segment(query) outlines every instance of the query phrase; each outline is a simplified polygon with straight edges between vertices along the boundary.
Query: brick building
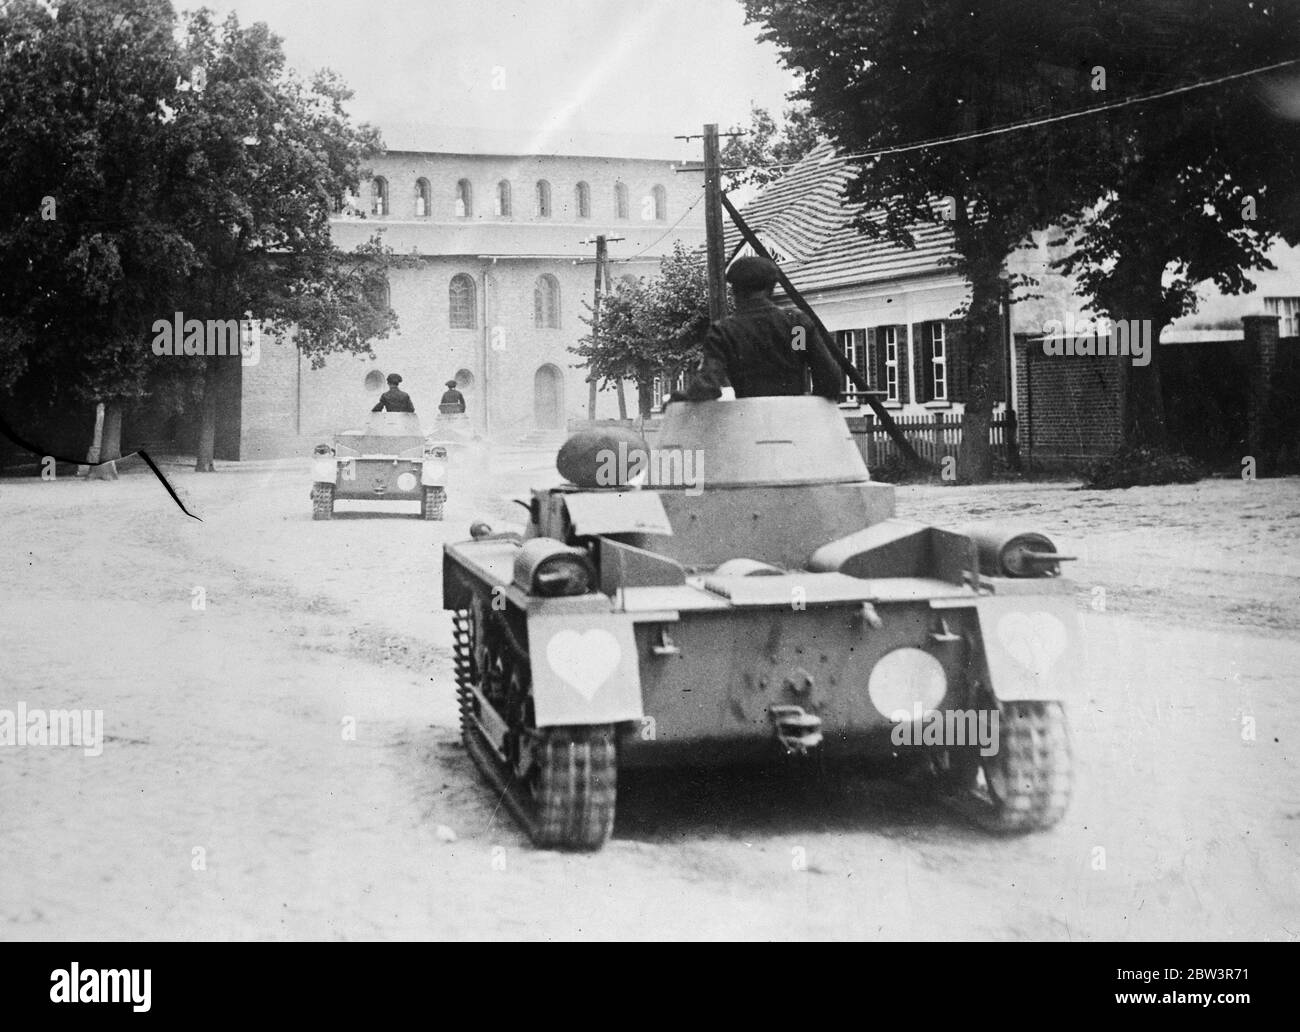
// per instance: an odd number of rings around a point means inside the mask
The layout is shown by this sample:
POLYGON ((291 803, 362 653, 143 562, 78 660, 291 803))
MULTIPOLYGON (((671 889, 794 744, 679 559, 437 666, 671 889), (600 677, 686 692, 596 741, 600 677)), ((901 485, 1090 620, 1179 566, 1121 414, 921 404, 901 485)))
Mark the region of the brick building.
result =
MULTIPOLYGON (((516 436, 533 429, 562 429, 568 419, 587 416, 588 386, 569 349, 589 330, 581 320, 594 294, 594 235, 624 237, 609 246, 612 276, 652 276, 677 239, 694 248, 704 240, 700 177, 675 174, 662 142, 629 137, 566 138, 556 146, 483 131, 427 130, 386 126, 387 153, 372 163, 373 177, 331 222, 334 241, 348 251, 381 229, 383 241, 397 253, 417 258, 413 266, 390 271, 389 299, 400 330, 374 345, 376 359, 330 356, 324 369, 313 370, 291 344, 263 343, 259 364, 243 368, 239 418, 239 458, 246 459, 306 453, 317 440, 360 422, 382 391, 387 373, 400 372, 421 416, 433 414, 446 380, 457 379, 476 429, 495 437, 516 436)), ((617 416, 615 395, 607 390, 598 397, 598 418, 617 416)))

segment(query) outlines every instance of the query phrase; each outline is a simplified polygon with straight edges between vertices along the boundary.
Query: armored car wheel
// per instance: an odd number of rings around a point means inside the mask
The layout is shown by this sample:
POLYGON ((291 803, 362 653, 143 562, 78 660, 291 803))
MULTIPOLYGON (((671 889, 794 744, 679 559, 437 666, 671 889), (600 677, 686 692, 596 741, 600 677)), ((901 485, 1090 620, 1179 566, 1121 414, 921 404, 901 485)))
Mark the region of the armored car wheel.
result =
POLYGON ((443 512, 446 495, 445 488, 438 486, 425 486, 422 491, 422 519, 427 520, 441 521, 443 517, 443 512))
POLYGON ((973 748, 950 749, 939 755, 934 767, 938 787, 945 800, 984 829, 1000 834, 1015 834, 1050 828, 1060 820, 1068 806, 1072 785, 1071 751, 1065 714, 1060 702, 1022 701, 1001 704, 998 750, 986 758, 973 748))
POLYGON ((313 520, 327 520, 332 519, 334 508, 334 499, 335 485, 330 483, 315 483, 312 488, 313 520))

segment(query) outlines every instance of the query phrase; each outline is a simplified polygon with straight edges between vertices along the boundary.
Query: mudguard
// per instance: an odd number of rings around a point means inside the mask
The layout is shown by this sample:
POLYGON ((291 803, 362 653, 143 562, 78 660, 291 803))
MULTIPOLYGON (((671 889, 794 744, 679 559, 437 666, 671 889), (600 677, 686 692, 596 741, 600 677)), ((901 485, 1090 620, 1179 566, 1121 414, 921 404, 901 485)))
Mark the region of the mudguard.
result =
POLYGON ((1081 625, 1071 597, 1059 595, 995 595, 981 597, 975 602, 992 693, 1001 701, 1063 701, 1075 693, 1081 674, 1081 625))
POLYGON ((446 480, 447 472, 447 463, 445 459, 426 459, 422 462, 421 471, 421 486, 442 486, 446 480))
POLYGON ((638 657, 630 614, 575 610, 555 601, 527 613, 527 622, 534 706, 537 726, 609 724, 643 717, 638 657))
POLYGON ((313 482, 335 484, 337 476, 337 464, 336 459, 332 454, 325 457, 313 460, 312 469, 313 482))

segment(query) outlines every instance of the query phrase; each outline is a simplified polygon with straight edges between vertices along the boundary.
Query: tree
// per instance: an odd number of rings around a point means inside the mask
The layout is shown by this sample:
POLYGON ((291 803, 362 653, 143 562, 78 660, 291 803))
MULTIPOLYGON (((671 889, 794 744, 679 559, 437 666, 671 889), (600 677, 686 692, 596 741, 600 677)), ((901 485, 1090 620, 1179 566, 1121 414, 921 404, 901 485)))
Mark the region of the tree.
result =
POLYGON ((783 122, 780 126, 765 108, 751 104, 751 118, 749 127, 732 126, 729 132, 743 132, 745 135, 729 136, 720 156, 722 167, 744 169, 728 173, 732 186, 763 186, 780 177, 788 166, 802 159, 822 138, 822 131, 806 104, 793 104, 786 108, 783 122))
MULTIPOLYGON (((1148 321, 1152 329, 1151 361, 1138 366, 1121 357, 1126 444, 1165 446, 1166 442, 1158 335, 1170 321, 1194 309, 1197 283, 1209 280, 1224 294, 1251 290, 1247 270, 1271 268, 1266 251, 1279 236, 1293 243, 1300 238, 1300 124, 1272 112, 1271 99, 1284 82, 1246 78, 1106 114, 1113 174, 1099 202, 1063 220, 1071 248, 1057 267, 1075 277, 1095 309, 1113 319, 1148 321)), ((1122 8, 1099 8, 1093 71, 1105 87, 1098 97, 1139 95, 1215 78, 1289 59, 1300 53, 1300 5, 1294 2, 1263 4, 1205 0, 1174 5, 1158 0, 1135 0, 1122 8)))
POLYGON ((150 359, 147 333, 160 298, 170 297, 178 278, 194 265, 193 249, 160 210, 166 134, 164 99, 172 94, 178 70, 170 6, 162 0, 88 0, 53 10, 34 0, 15 0, 0 9, 0 332, 7 361, 0 365, 0 390, 12 388, 20 376, 46 391, 52 403, 63 407, 102 400, 107 406, 103 459, 118 456, 122 403, 142 395, 150 359))
POLYGON ((958 345, 966 400, 958 475, 963 482, 987 479, 992 465, 988 434, 993 402, 992 373, 1000 353, 1002 308, 1014 286, 1006 272, 1006 258, 1032 233, 1098 196, 1102 172, 1087 148, 1096 126, 1072 122, 1048 124, 1016 134, 984 135, 943 146, 891 151, 898 144, 982 131, 1027 115, 1060 110, 1077 100, 1086 84, 1074 55, 1081 2, 1039 3, 1032 0, 991 0, 976 6, 964 0, 876 0, 850 4, 835 0, 745 0, 748 20, 763 23, 760 39, 776 43, 786 64, 804 68, 803 85, 793 96, 804 101, 842 153, 885 150, 860 162, 860 172, 846 190, 847 200, 863 205, 857 228, 910 248, 917 225, 943 221, 952 232, 953 264, 971 286, 958 345))
MULTIPOLYGON (((352 94, 329 72, 318 73, 308 85, 287 70, 280 40, 261 23, 242 29, 233 13, 218 27, 205 10, 190 19, 184 53, 189 79, 178 87, 170 156, 180 185, 173 198, 186 235, 200 260, 186 287, 187 314, 220 320, 254 318, 280 340, 292 334, 298 349, 318 367, 329 352, 370 353, 372 340, 385 337, 397 322, 385 299, 384 285, 391 254, 376 238, 353 255, 342 255, 330 241, 329 214, 336 199, 357 188, 362 161, 382 148, 375 128, 351 126, 343 106, 352 94)), ((207 358, 203 372, 203 408, 196 469, 211 470, 221 358, 207 358)))
POLYGON ((343 107, 350 94, 331 72, 320 73, 307 84, 286 70, 280 41, 260 23, 244 30, 232 15, 218 27, 205 10, 190 17, 182 43, 173 11, 165 0, 83 0, 51 10, 37 0, 14 0, 0 9, 0 357, 0 388, 43 393, 61 406, 106 402, 104 460, 118 456, 122 406, 153 392, 152 404, 179 407, 202 398, 202 424, 197 469, 212 469, 216 380, 227 357, 157 358, 152 349, 155 323, 182 317, 226 324, 253 318, 278 337, 290 335, 317 367, 331 351, 365 352, 396 323, 381 290, 392 255, 375 240, 351 255, 335 250, 328 235, 331 206, 357 188, 363 160, 382 146, 372 126, 352 127, 343 107))
POLYGON ((703 340, 709 324, 707 282, 703 256, 689 251, 678 241, 671 254, 661 258, 659 275, 652 279, 624 277, 602 301, 599 317, 583 318, 593 331, 568 350, 586 360, 581 365, 604 386, 630 379, 637 384, 639 414, 644 419, 651 415, 654 383, 658 379, 675 380, 688 366, 698 361, 703 340))

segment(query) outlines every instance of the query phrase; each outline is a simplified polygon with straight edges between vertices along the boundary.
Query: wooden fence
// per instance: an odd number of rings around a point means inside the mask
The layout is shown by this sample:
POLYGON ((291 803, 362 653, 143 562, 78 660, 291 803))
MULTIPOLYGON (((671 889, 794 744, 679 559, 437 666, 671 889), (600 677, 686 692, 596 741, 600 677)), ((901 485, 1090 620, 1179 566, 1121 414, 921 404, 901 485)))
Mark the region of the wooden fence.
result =
MULTIPOLYGON (((946 456, 956 456, 961 443, 962 415, 937 411, 932 415, 894 416, 894 420, 918 454, 924 459, 937 464, 946 456)), ((869 468, 873 468, 901 460, 898 447, 873 413, 860 416, 850 416, 845 420, 869 468)), ((1015 414, 993 416, 990 425, 990 443, 995 453, 1008 463, 1012 462, 1015 440, 1015 414)))

